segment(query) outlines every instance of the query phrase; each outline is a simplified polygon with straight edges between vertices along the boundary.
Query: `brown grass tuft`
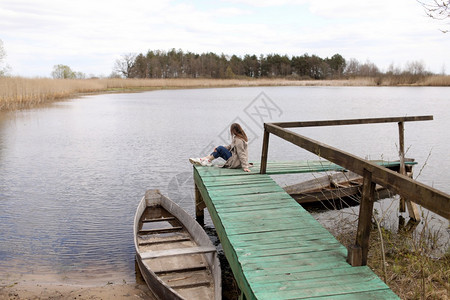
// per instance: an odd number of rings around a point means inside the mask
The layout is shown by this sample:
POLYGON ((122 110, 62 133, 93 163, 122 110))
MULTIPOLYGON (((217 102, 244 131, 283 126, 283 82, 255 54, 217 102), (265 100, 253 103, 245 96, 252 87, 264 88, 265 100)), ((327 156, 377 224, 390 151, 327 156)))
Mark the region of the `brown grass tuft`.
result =
MULTIPOLYGON (((448 240, 446 245, 439 245, 440 233, 433 233, 426 228, 419 233, 402 231, 398 232, 394 232, 381 228, 384 243, 385 255, 385 267, 383 263, 381 240, 378 230, 374 227, 370 236, 370 246, 368 260, 368 266, 381 278, 387 278, 386 284, 402 299, 448 299, 450 287, 450 252, 448 252, 448 240), (447 248, 447 252, 442 254, 442 247, 447 248), (435 254, 441 252, 440 256, 435 254), (441 251, 436 251, 439 247, 441 251)), ((343 245, 347 246, 354 243, 356 235, 356 228, 353 230, 339 233, 336 237, 343 245)))

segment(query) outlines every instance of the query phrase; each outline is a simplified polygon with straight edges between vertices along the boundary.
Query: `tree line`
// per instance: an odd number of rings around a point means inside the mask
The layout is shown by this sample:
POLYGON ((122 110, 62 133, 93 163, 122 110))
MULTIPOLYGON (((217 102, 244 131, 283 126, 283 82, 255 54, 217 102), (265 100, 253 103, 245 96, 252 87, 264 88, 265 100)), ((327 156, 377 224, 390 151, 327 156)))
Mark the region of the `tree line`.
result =
POLYGON ((168 51, 151 50, 145 54, 126 54, 116 61, 113 74, 126 78, 270 78, 307 79, 334 79, 348 77, 375 77, 381 75, 418 75, 423 76, 432 74, 425 70, 423 62, 409 62, 403 70, 392 64, 384 74, 375 64, 369 61, 361 62, 355 59, 346 60, 341 54, 335 54, 330 57, 322 58, 316 55, 304 54, 300 56, 293 56, 274 54, 262 55, 258 56, 247 54, 242 57, 235 55, 216 54, 211 52, 199 54, 172 49, 168 51))
POLYGON ((322 58, 316 55, 289 56, 276 54, 262 55, 258 56, 247 54, 242 57, 235 55, 230 56, 223 54, 219 55, 211 52, 199 54, 173 49, 169 51, 155 50, 149 51, 145 54, 126 54, 116 61, 114 71, 124 78, 238 78, 249 77, 253 78, 270 77, 290 77, 302 79, 308 78, 317 79, 333 78, 342 76, 347 62, 340 54, 336 54, 329 58, 322 58))

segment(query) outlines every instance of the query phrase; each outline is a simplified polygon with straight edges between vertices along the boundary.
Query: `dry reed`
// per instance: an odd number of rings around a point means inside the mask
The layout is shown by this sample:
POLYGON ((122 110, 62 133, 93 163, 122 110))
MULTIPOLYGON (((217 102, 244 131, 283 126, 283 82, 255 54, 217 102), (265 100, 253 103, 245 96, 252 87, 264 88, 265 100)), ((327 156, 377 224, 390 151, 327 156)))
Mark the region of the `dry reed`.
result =
POLYGON ((367 80, 333 80, 313 81, 315 80, 302 81, 279 79, 87 79, 83 80, 71 79, 57 79, 35 78, 35 79, 16 77, 4 77, 0 79, 0 111, 27 108, 47 103, 75 97, 80 94, 89 93, 118 92, 124 91, 128 92, 137 91, 159 89, 196 88, 227 87, 272 86, 339 86, 362 85, 373 85, 367 80))
MULTIPOLYGON (((380 227, 381 237, 375 225, 370 236, 370 246, 367 264, 378 276, 385 279, 387 285, 402 299, 448 299, 450 287, 449 281, 450 275, 450 262, 449 241, 443 242, 444 235, 439 231, 433 231, 425 225, 423 229, 418 232, 414 231, 415 225, 409 229, 407 225, 397 232, 380 227)), ((356 235, 356 223, 346 224, 347 229, 336 232, 331 231, 342 244, 346 246, 354 244, 356 235)), ((427 224, 427 217, 423 222, 427 224)))
MULTIPOLYGON (((271 79, 267 78, 257 79, 242 78, 238 79, 200 79, 188 78, 164 79, 60 79, 9 77, 0 77, 0 111, 28 108, 47 103, 75 97, 80 94, 91 93, 118 92, 127 92, 160 89, 200 88, 223 87, 279 86, 365 86, 388 85, 406 85, 404 81, 397 78, 395 82, 387 77, 377 78, 370 77, 334 80, 305 80, 271 79)), ((407 84, 411 85, 440 86, 450 86, 450 76, 431 76, 422 78, 420 82, 407 84)))

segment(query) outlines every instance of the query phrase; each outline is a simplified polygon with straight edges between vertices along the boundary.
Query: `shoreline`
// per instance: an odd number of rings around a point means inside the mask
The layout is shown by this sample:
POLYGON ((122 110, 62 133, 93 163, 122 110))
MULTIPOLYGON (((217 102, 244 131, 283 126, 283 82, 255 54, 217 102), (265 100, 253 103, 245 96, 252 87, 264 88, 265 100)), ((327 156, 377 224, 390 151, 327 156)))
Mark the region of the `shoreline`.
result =
POLYGON ((450 86, 450 75, 433 75, 431 76, 418 78, 413 81, 406 81, 402 78, 392 77, 387 76, 324 80, 296 80, 280 78, 266 78, 218 79, 190 78, 154 79, 60 79, 38 78, 4 77, 0 77, 0 111, 10 111, 33 108, 59 101, 76 98, 85 95, 116 93, 129 93, 170 89, 191 89, 214 88, 294 86, 303 87, 446 87, 450 86))
POLYGON ((20 300, 25 299, 126 299, 145 299, 156 300, 139 274, 133 282, 126 282, 125 279, 119 279, 117 276, 85 277, 79 275, 71 279, 65 275, 57 275, 53 273, 27 274, 13 273, 3 275, 0 279, 0 299, 20 300))
POLYGON ((63 283, 15 282, 5 286, 0 286, 0 299, 87 299, 147 299, 156 300, 145 284, 132 284, 128 283, 120 284, 108 283, 104 285, 80 285, 63 283))

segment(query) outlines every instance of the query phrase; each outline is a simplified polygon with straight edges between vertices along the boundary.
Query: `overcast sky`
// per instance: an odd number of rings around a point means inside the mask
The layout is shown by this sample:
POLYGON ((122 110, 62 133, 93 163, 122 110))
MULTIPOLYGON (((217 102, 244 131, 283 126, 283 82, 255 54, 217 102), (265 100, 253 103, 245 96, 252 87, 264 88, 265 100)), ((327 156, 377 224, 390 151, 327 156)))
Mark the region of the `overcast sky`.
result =
POLYGON ((347 0, 208 0, 183 1, 157 0, 0 0, 0 37, 7 54, 6 61, 12 70, 11 74, 30 77, 39 76, 49 77, 55 64, 69 65, 73 70, 89 74, 108 76, 112 72, 115 60, 128 53, 145 53, 149 50, 168 50, 174 48, 197 53, 210 52, 229 55, 260 54, 274 53, 291 55, 315 54, 324 58, 339 53, 346 59, 355 58, 362 62, 369 60, 385 71, 390 64, 403 68, 407 62, 422 61, 428 70, 439 73, 444 70, 450 75, 450 33, 444 34, 438 29, 449 29, 449 20, 441 22, 427 18, 421 6, 416 0, 379 0, 375 1, 347 0))

